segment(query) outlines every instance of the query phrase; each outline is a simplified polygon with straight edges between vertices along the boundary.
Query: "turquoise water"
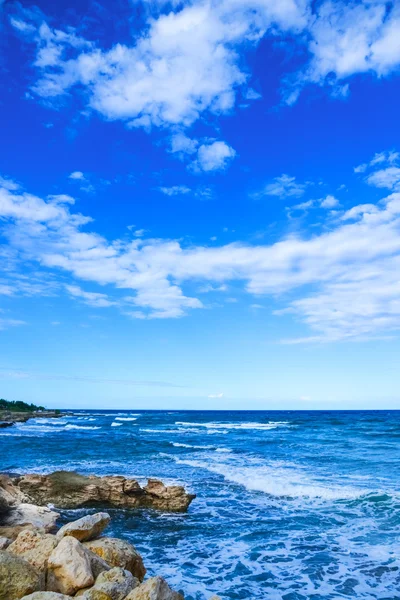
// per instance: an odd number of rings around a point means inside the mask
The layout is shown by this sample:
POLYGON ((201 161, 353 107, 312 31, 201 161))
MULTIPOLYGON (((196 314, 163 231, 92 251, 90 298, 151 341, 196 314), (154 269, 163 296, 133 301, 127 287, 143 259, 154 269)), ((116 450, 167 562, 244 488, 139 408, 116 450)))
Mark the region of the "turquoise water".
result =
MULTIPOLYGON (((83 473, 120 474, 144 480, 148 476, 158 477, 169 483, 181 483, 198 495, 187 514, 164 514, 147 510, 129 511, 112 510, 113 521, 110 532, 132 541, 142 552, 149 574, 162 574, 175 589, 183 591, 188 600, 202 600, 217 592, 225 599, 280 600, 359 598, 386 600, 400 599, 400 412, 161 412, 133 410, 129 411, 85 411, 57 420, 36 420, 0 431, 0 470, 18 472, 50 472, 56 469, 75 469, 83 473)), ((89 511, 64 511, 63 519, 75 518, 89 511)))

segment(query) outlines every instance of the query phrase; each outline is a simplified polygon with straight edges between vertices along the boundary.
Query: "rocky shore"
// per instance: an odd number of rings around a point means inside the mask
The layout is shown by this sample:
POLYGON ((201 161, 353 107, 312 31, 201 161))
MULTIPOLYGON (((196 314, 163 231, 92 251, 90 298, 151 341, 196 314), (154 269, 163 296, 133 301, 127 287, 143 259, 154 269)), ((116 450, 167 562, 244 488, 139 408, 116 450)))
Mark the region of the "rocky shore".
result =
POLYGON ((166 486, 158 480, 150 479, 147 486, 141 487, 137 481, 119 477, 86 477, 72 472, 59 472, 48 475, 0 476, 0 600, 66 600, 79 597, 83 600, 185 600, 181 594, 172 590, 164 579, 158 576, 145 580, 146 570, 141 556, 133 545, 124 540, 103 535, 110 521, 109 513, 104 512, 88 515, 67 524, 57 530, 58 513, 45 506, 49 502, 60 508, 71 508, 100 505, 127 508, 145 507, 169 511, 184 511, 195 496, 187 493, 182 486, 166 486))
POLYGON ((22 423, 26 422, 30 419, 35 418, 59 418, 65 416, 58 411, 46 410, 41 411, 25 412, 18 412, 7 410, 0 410, 0 428, 10 427, 16 423, 22 423))

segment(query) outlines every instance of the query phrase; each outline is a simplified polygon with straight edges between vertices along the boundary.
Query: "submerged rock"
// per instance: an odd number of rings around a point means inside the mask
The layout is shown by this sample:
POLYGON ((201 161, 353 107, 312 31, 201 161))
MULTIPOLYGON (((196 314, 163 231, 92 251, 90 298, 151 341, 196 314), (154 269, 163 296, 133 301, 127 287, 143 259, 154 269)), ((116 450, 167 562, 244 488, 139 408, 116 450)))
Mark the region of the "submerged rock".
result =
POLYGON ((103 537, 96 540, 85 542, 84 546, 99 556, 112 567, 119 567, 128 571, 140 581, 143 581, 146 572, 141 555, 137 551, 133 545, 121 539, 108 537, 103 537))
POLYGON ((7 551, 26 560, 34 567, 39 570, 44 572, 47 568, 48 559, 57 545, 57 541, 55 536, 48 534, 42 534, 38 531, 27 530, 20 533, 14 542, 8 547, 7 551))
POLYGON ((101 512, 103 513, 97 513, 93 515, 87 515, 73 522, 71 522, 63 526, 57 533, 57 537, 59 540, 66 536, 72 536, 82 542, 88 541, 101 535, 101 534, 108 525, 111 519, 109 514, 101 512))
POLYGON ((68 595, 73 595, 82 588, 86 588, 94 584, 94 579, 88 554, 84 547, 79 541, 72 537, 68 536, 61 540, 48 559, 47 584, 47 590, 62 593, 68 595))
POLYGON ((40 573, 26 561, 5 551, 0 551, 0 600, 18 600, 29 594, 43 589, 44 581, 43 575, 40 573))
POLYGON ((172 590, 167 583, 162 577, 158 576, 150 579, 136 588, 127 596, 125 600, 184 600, 182 595, 172 590))
POLYGON ((31 501, 41 505, 52 504, 60 508, 75 508, 89 506, 110 506, 124 508, 147 507, 161 510, 178 512, 186 510, 196 495, 187 493, 182 486, 166 486, 160 481, 150 478, 146 487, 142 488, 137 481, 120 476, 110 476, 102 477, 81 475, 75 472, 60 471, 47 475, 30 474, 12 479, 14 483, 22 493, 29 497, 31 501))

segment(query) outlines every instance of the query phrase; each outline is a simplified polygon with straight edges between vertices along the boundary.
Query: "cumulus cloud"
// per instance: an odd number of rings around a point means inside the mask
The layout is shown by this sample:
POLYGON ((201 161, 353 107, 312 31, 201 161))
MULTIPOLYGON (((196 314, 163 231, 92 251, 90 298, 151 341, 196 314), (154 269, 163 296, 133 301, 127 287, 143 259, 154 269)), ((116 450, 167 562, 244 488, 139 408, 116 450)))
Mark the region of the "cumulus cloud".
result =
POLYGON ((217 171, 225 169, 236 154, 235 150, 223 141, 215 141, 208 144, 203 144, 198 148, 197 157, 188 167, 195 172, 206 172, 217 171))
POLYGON ((168 196, 186 195, 187 194, 191 192, 191 188, 187 186, 183 185, 177 185, 168 187, 163 186, 158 188, 160 192, 168 196))
POLYGON ((114 304, 131 318, 152 318, 159 319, 183 317, 188 311, 205 308, 197 295, 200 285, 218 288, 233 283, 255 298, 271 297, 278 305, 276 316, 299 319, 312 334, 289 342, 350 340, 392 334, 400 328, 400 287, 398 276, 400 265, 400 193, 393 192, 376 204, 355 205, 334 222, 329 230, 312 236, 290 235, 270 244, 256 245, 241 243, 202 245, 187 244, 179 240, 154 239, 145 237, 127 241, 106 239, 94 231, 91 219, 74 211, 71 203, 55 203, 20 190, 2 189, 0 193, 0 215, 3 221, 2 232, 12 250, 26 263, 34 262, 47 273, 63 274, 81 282, 84 287, 70 282, 65 289, 69 295, 93 306, 107 307, 114 304), (88 286, 107 286, 107 295, 97 290, 86 291, 88 286))
POLYGON ((368 163, 364 163, 353 169, 357 173, 368 173, 365 180, 370 185, 380 188, 384 188, 395 191, 400 190, 400 154, 392 150, 376 153, 374 156, 368 163))

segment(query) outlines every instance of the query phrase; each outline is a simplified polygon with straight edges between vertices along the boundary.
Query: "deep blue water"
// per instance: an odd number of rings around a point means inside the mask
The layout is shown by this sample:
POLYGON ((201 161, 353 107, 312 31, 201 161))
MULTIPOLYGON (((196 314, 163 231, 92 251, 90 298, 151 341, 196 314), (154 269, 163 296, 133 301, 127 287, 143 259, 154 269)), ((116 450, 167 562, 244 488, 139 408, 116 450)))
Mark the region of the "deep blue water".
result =
MULTIPOLYGON (((385 600, 400 599, 400 411, 356 412, 161 412, 133 410, 129 411, 87 411, 57 420, 36 420, 0 431, 0 469, 21 472, 48 472, 58 469, 74 469, 83 473, 120 474, 144 480, 148 476, 158 477, 169 483, 181 483, 198 495, 187 514, 164 514, 151 511, 112 511, 113 521, 110 533, 129 539, 141 551, 150 574, 161 574, 189 600, 202 600, 217 592, 225 599, 278 600, 361 598, 385 600)), ((64 518, 78 518, 85 510, 64 512, 64 518)))

